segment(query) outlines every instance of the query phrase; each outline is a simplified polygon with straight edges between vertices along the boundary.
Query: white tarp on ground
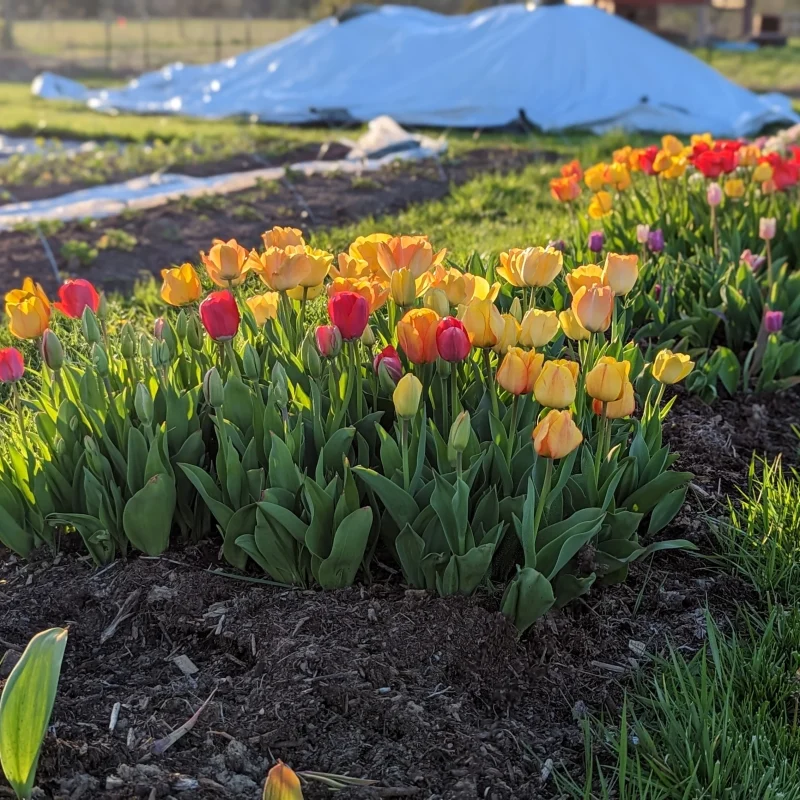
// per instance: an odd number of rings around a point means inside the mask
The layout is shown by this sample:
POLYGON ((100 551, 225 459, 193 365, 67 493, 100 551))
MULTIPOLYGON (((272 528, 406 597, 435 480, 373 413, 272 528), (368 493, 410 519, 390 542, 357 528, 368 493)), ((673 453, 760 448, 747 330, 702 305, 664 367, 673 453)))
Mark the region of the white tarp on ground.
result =
POLYGON ((411 7, 386 6, 341 22, 331 17, 275 43, 216 64, 199 66, 171 65, 142 76, 123 89, 91 91, 71 80, 47 73, 34 80, 33 91, 43 97, 79 100, 98 110, 122 110, 139 113, 173 113, 212 118, 246 114, 262 121, 288 124, 347 119, 365 121, 386 113, 406 125, 485 127, 507 125, 522 114, 544 130, 617 127, 688 134, 707 130, 718 136, 752 135, 767 123, 798 121, 786 96, 774 94, 759 96, 732 83, 696 57, 637 26, 592 7, 505 5, 463 16, 446 16, 411 7))
MULTIPOLYGON (((285 176, 287 167, 267 167, 259 169, 199 178, 173 173, 156 173, 122 182, 89 188, 46 199, 4 205, 0 206, 0 230, 7 230, 19 224, 54 220, 63 221, 86 218, 102 218, 116 215, 127 209, 143 209, 158 206, 179 197, 206 194, 225 194, 250 188, 265 180, 280 180, 285 176)), ((330 172, 360 173, 378 170, 395 160, 413 160, 435 157, 443 153, 447 147, 445 139, 410 134, 390 118, 384 116, 371 121, 366 132, 356 141, 340 140, 352 148, 345 159, 327 161, 321 160, 294 163, 287 169, 309 175, 330 172)))

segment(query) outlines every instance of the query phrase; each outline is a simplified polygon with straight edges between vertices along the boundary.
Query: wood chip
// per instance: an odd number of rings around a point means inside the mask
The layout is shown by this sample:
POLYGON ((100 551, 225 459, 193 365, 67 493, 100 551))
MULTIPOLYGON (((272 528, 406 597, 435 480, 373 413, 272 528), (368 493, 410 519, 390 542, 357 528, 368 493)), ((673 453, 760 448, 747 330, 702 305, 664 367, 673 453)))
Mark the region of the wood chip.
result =
POLYGON ((131 592, 123 603, 116 616, 106 629, 102 633, 100 637, 100 643, 102 644, 109 640, 116 632, 118 628, 124 621, 133 616, 138 605, 141 595, 141 590, 138 589, 131 592))
POLYGON ((189 657, 184 654, 176 656, 173 660, 173 663, 187 676, 191 676, 199 672, 199 668, 193 663, 189 657))
POLYGON ((117 725, 121 708, 121 704, 118 700, 114 705, 112 709, 109 725, 109 731, 113 733, 117 725))

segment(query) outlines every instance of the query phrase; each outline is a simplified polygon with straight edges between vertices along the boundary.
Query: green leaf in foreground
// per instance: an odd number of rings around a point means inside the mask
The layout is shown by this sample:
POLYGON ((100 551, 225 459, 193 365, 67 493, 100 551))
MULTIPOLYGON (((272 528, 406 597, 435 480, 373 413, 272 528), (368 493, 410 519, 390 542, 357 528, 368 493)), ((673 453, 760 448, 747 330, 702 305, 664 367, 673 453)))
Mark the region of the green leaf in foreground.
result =
POLYGON ((19 798, 30 798, 35 778, 36 769, 41 747, 48 725, 55 699, 68 632, 61 628, 53 628, 42 632, 33 637, 8 679, 0 700, 0 764, 7 779, 19 798))

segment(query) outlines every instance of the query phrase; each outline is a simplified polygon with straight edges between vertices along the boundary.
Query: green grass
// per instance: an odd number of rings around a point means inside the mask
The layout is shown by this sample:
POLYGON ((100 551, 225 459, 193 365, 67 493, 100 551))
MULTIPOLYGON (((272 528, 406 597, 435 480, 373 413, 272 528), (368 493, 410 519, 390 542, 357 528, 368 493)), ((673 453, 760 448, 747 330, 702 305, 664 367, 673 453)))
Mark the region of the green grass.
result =
MULTIPOLYGON (((182 20, 174 18, 155 18, 146 23, 130 17, 124 25, 114 21, 110 27, 111 65, 113 69, 146 69, 145 42, 149 38, 148 68, 158 68, 165 63, 178 61, 201 63, 229 57, 250 48, 258 47, 281 39, 307 25, 309 21, 302 19, 223 19, 197 18, 182 20)), ((18 20, 14 30, 17 45, 33 55, 54 57, 97 67, 106 67, 106 25, 96 20, 18 20)))
POLYGON ((766 47, 754 52, 738 52, 718 50, 699 50, 694 53, 735 82, 758 91, 780 91, 792 93, 796 95, 800 93, 800 39, 792 39, 786 47, 766 47))

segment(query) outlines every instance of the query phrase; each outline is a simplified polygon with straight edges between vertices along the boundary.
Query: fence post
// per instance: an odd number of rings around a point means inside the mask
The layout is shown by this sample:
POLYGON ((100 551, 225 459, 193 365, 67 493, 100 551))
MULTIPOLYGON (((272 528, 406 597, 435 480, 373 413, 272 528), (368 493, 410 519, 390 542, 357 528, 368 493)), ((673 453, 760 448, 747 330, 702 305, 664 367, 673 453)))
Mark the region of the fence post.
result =
POLYGON ((222 33, 221 24, 218 19, 215 23, 215 61, 222 61, 222 33))

